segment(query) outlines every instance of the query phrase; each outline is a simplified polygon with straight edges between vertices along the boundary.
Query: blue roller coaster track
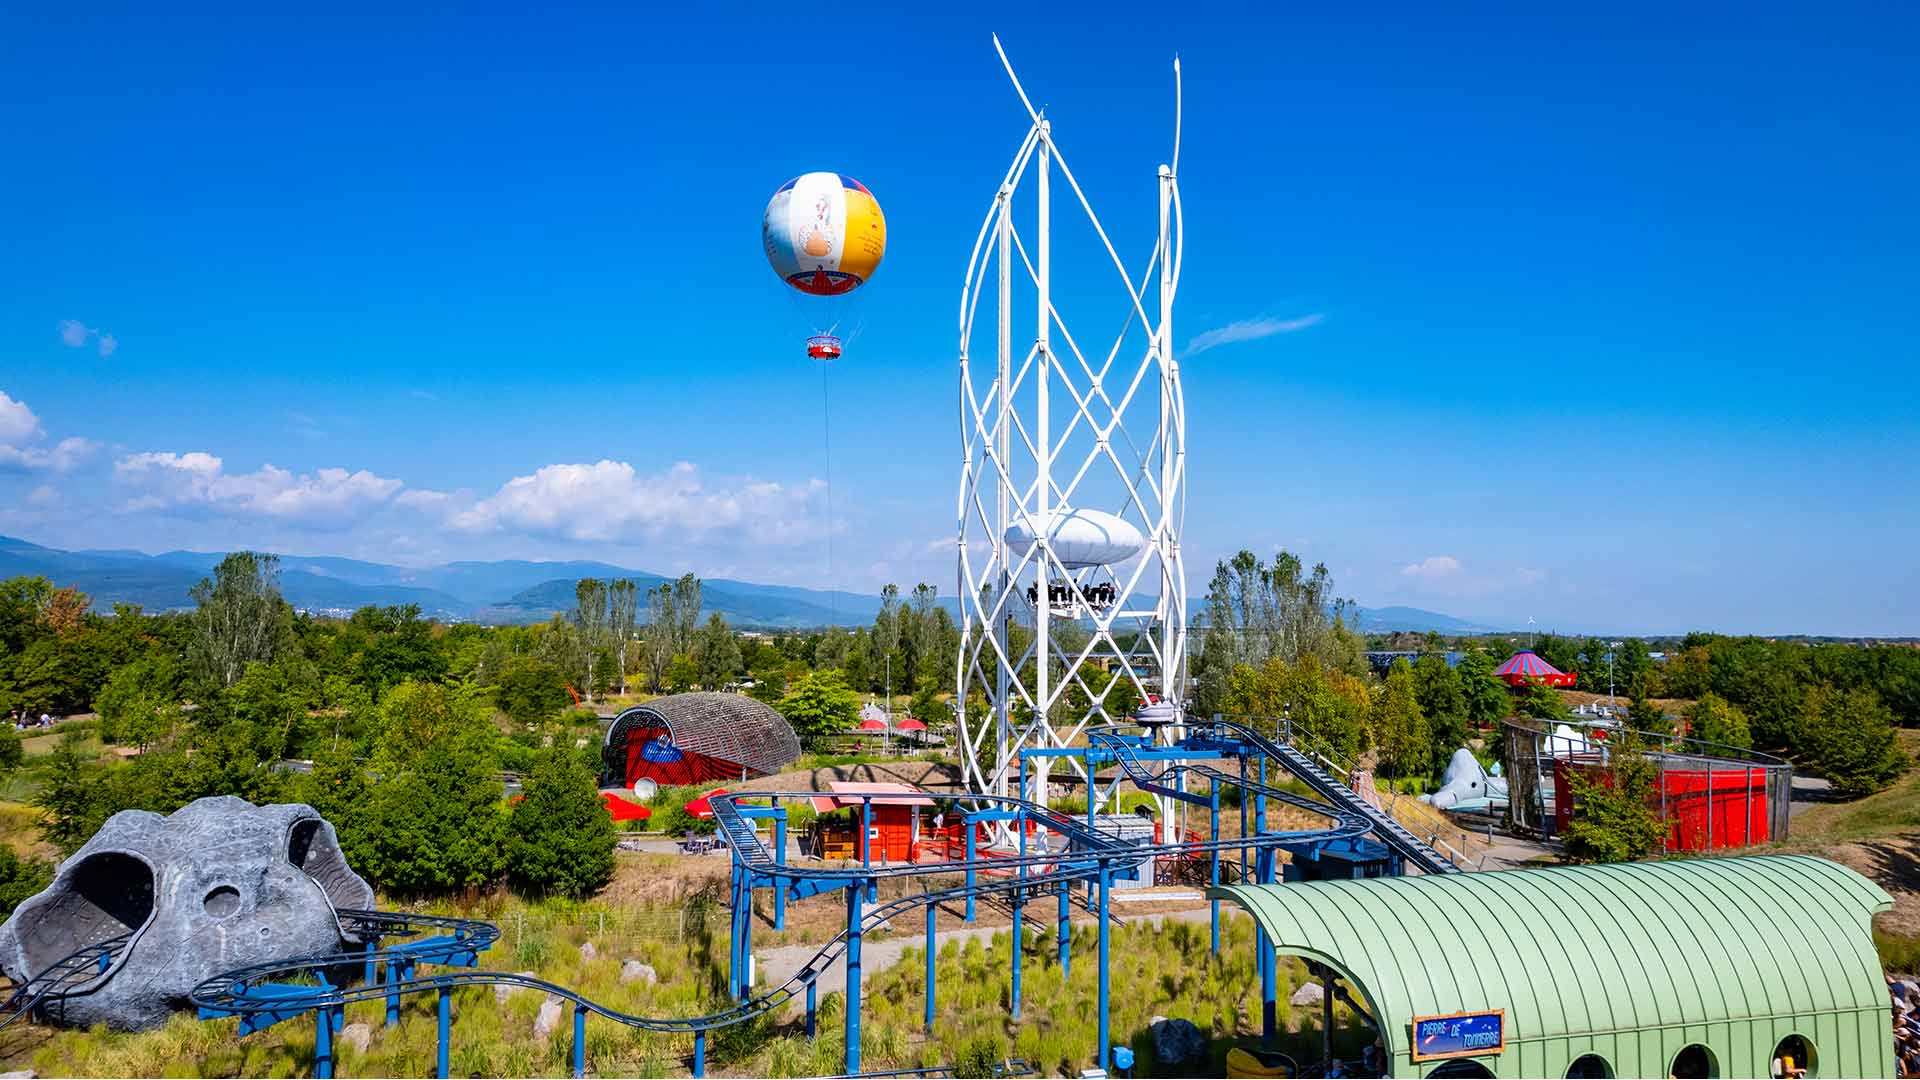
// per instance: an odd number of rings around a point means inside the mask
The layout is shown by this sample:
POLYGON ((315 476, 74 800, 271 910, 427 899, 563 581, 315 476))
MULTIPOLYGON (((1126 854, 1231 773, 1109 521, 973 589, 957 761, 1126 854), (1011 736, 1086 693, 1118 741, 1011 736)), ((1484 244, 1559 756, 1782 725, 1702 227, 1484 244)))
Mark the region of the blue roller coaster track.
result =
MULTIPOLYGON (((915 910, 924 910, 927 939, 926 1024, 931 1029, 935 1012, 934 947, 938 910, 949 902, 961 903, 972 922, 977 900, 997 897, 1013 911, 1010 1012, 1019 1017, 1024 907, 1047 896, 1056 902, 1058 963, 1069 965, 1071 893, 1078 886, 1097 918, 1098 1016, 1096 1062, 1114 1063, 1109 1030, 1109 944, 1113 882, 1136 877, 1146 859, 1206 860, 1212 884, 1222 882, 1222 855, 1237 854, 1256 882, 1275 881, 1277 854, 1372 835, 1401 861, 1429 874, 1455 872, 1454 864, 1321 768, 1312 754, 1241 723, 1218 718, 1190 724, 1178 745, 1156 745, 1153 734, 1126 725, 1093 729, 1085 747, 1036 753, 1080 757, 1091 783, 1103 763, 1117 766, 1113 779, 1208 810, 1210 838, 1157 843, 1122 839, 1099 826, 1090 796, 1085 820, 1016 798, 976 794, 861 795, 862 838, 871 835, 873 805, 895 799, 933 800, 964 822, 966 857, 939 862, 874 864, 863 838, 858 866, 799 866, 785 862, 786 801, 810 798, 817 792, 737 792, 711 797, 717 828, 731 852, 731 933, 729 963, 730 1006, 698 1017, 642 1017, 605 1006, 546 980, 476 966, 501 932, 487 921, 349 909, 338 911, 343 937, 363 948, 273 961, 222 974, 197 985, 190 997, 202 1018, 238 1017, 242 1036, 311 1013, 316 1023, 314 1076, 330 1077, 347 1005, 383 1000, 387 1024, 398 1023, 403 998, 430 994, 438 998, 437 1076, 449 1075, 452 993, 466 986, 530 987, 572 1004, 571 1072, 585 1075, 586 1022, 591 1015, 639 1029, 693 1036, 692 1074, 704 1076, 708 1033, 768 1014, 804 996, 806 1033, 817 1033, 817 983, 837 961, 846 964, 845 1045, 847 1075, 860 1075, 861 952, 864 935, 915 910), (845 893, 846 925, 789 979, 757 993, 751 983, 754 893, 772 890, 775 929, 784 927, 786 902, 838 890, 845 893), (1222 794, 1235 788, 1254 804, 1251 828, 1239 837, 1220 837, 1222 794), (1269 831, 1269 802, 1322 816, 1329 824, 1316 830, 1269 831), (981 853, 977 847, 978 825, 1011 825, 1016 850, 981 853), (884 879, 922 879, 924 891, 877 903, 877 884, 884 879), (1267 783, 1268 764, 1291 775, 1317 799, 1267 783), (773 824, 771 851, 754 825, 763 819, 773 824), (1237 758, 1237 773, 1212 763, 1237 758)), ((129 933, 86 946, 16 988, 0 1005, 0 1026, 94 986, 136 935, 129 933)), ((1275 1031, 1277 979, 1274 956, 1260 941, 1264 1031, 1275 1031)), ((1219 951, 1219 902, 1212 902, 1212 948, 1219 951)), ((1027 1070, 1018 1062, 1002 1067, 1009 1076, 1027 1070)))

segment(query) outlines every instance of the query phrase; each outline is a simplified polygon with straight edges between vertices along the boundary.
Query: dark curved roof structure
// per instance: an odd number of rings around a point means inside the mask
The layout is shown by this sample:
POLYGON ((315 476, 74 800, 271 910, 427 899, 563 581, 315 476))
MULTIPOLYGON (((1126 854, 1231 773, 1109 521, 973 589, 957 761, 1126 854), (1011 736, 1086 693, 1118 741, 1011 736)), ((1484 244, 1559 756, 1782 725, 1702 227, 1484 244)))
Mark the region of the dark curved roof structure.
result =
POLYGON ((609 724, 603 743, 603 761, 612 780, 624 784, 630 761, 629 734, 666 730, 678 751, 745 768, 749 773, 764 775, 779 772, 799 758, 801 745, 793 729, 775 710, 761 702, 740 694, 703 692, 669 695, 623 711, 609 724))

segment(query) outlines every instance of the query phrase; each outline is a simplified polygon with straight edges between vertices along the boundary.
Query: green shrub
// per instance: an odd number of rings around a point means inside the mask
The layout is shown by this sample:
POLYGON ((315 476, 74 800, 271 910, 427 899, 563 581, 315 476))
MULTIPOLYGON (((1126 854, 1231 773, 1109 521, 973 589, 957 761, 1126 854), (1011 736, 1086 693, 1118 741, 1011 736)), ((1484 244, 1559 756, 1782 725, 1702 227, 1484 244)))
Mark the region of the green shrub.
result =
POLYGON ((1893 715, 1871 690, 1859 689, 1843 691, 1822 685, 1807 691, 1801 728, 1803 758, 1830 780, 1835 794, 1851 798, 1883 790, 1904 772, 1911 762, 1898 744, 1893 715))
POLYGON ((54 867, 44 860, 19 857, 9 846, 0 844, 0 919, 7 918, 21 902, 46 888, 52 879, 54 867))
POLYGON ((581 898, 599 890, 612 877, 616 829, 599 796, 593 775, 580 768, 570 755, 558 749, 542 752, 527 782, 524 796, 511 808, 507 828, 507 871, 515 886, 529 892, 581 898))
POLYGON ((1574 804, 1564 839, 1568 856, 1575 862, 1609 863, 1642 859, 1660 850, 1668 830, 1655 807, 1657 775, 1655 766, 1646 758, 1635 732, 1625 728, 1612 742, 1607 770, 1591 776, 1579 769, 1570 770, 1569 776, 1574 804))

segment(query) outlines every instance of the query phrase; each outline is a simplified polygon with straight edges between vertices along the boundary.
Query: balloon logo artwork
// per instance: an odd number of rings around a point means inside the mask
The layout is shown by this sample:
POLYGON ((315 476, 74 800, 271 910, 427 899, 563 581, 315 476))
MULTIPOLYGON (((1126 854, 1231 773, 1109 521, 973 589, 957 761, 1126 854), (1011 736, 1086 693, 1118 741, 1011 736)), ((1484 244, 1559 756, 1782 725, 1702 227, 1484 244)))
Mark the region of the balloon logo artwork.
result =
POLYGON ((808 341, 808 354, 819 359, 837 359, 843 346, 837 330, 848 309, 847 297, 873 277, 886 251, 886 225, 879 203, 870 190, 853 178, 833 172, 810 172, 790 180, 776 191, 763 214, 763 247, 771 268, 792 291, 813 332, 808 341))

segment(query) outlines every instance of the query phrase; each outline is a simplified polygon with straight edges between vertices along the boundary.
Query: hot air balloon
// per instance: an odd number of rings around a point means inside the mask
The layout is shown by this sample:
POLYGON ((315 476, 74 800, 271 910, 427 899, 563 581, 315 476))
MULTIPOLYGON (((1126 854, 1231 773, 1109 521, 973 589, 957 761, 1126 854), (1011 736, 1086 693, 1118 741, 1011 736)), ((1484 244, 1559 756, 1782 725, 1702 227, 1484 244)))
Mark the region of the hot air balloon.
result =
POLYGON ((763 244, 769 264, 794 293, 814 330, 807 343, 808 356, 830 360, 840 356, 842 342, 835 332, 847 306, 846 298, 870 279, 885 255, 886 225, 879 204, 870 191, 852 177, 830 172, 810 172, 790 180, 775 192, 763 215, 763 244))

